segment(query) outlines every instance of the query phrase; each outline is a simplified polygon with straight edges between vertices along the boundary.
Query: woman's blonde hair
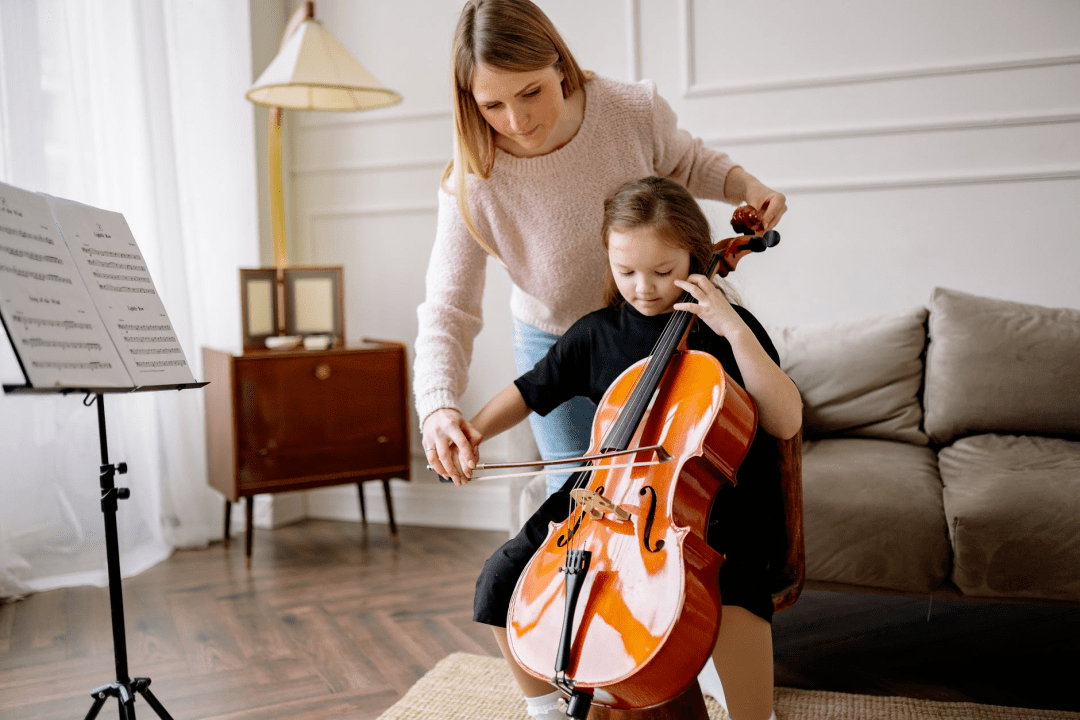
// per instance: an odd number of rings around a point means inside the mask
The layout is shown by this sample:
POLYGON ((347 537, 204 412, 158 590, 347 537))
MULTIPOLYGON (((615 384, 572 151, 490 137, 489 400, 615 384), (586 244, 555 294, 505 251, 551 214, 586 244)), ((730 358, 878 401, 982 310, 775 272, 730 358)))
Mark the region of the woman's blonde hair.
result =
POLYGON ((582 87, 590 76, 582 71, 555 27, 541 9, 528 0, 469 0, 462 10, 455 33, 451 61, 452 80, 454 88, 455 143, 453 160, 448 164, 442 178, 444 188, 455 193, 462 216, 471 234, 488 253, 498 257, 491 244, 479 235, 468 209, 465 177, 471 172, 484 180, 490 176, 495 157, 495 131, 483 117, 472 94, 472 81, 478 63, 508 72, 530 72, 552 67, 563 73, 562 87, 563 97, 568 97, 582 87), (447 182, 453 175, 454 180, 452 191, 447 182))
MULTIPOLYGON (((602 240, 606 250, 611 231, 625 232, 646 228, 653 228, 668 245, 688 251, 690 257, 689 274, 702 274, 706 272, 714 251, 711 226, 697 202, 685 187, 668 178, 653 176, 625 183, 604 201, 602 240)), ((623 302, 609 264, 605 278, 604 299, 606 305, 615 306, 623 302)), ((732 288, 713 276, 713 281, 730 302, 736 302, 737 298, 732 288)))

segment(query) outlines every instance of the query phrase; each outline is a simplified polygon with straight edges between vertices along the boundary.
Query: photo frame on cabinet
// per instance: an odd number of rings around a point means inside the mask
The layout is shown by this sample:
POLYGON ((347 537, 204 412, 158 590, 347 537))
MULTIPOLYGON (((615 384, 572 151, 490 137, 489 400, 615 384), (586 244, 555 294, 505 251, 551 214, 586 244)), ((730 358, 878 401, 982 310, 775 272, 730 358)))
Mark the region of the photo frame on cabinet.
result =
POLYGON ((319 336, 330 337, 330 347, 341 347, 344 343, 343 294, 343 272, 341 266, 307 267, 285 268, 285 335, 302 337, 319 336))
POLYGON ((276 268, 240 269, 243 350, 266 349, 266 338, 278 335, 279 318, 278 313, 276 268))

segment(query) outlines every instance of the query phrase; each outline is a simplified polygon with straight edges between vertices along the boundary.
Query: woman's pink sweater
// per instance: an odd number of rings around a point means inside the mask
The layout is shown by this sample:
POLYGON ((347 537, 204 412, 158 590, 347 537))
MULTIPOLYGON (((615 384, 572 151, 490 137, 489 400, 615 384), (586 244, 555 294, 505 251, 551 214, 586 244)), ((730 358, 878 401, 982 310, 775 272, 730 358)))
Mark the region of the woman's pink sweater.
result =
MULTIPOLYGON (((668 176, 684 184, 695 197, 724 200, 725 177, 734 164, 726 154, 705 148, 701 140, 678 128, 676 114, 657 93, 653 82, 627 83, 594 76, 585 86, 586 100, 582 125, 571 141, 557 150, 539 157, 517 158, 498 149, 489 179, 469 176, 468 197, 473 223, 502 259, 513 283, 510 302, 512 316, 527 324, 559 336, 580 317, 601 307, 607 261, 600 235, 604 200, 625 182, 653 175, 668 176)), ((426 300, 419 306, 413 384, 419 422, 439 408, 456 408, 467 383, 474 340, 482 325, 482 300, 488 256, 470 234, 457 206, 456 198, 440 188, 437 232, 426 276, 426 300)))

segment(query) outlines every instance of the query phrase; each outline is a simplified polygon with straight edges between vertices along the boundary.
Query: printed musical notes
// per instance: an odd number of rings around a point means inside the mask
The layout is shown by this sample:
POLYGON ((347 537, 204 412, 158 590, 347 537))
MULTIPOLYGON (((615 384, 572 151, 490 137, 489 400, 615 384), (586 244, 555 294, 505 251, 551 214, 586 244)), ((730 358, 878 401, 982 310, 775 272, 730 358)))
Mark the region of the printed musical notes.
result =
POLYGON ((0 184, 0 314, 28 383, 36 388, 133 388, 190 383, 195 381, 139 248, 121 214, 0 184))
POLYGON ((87 386, 97 388, 131 387, 131 380, 101 318, 90 297, 53 217, 45 197, 0 183, 0 314, 27 380, 35 387, 87 386))

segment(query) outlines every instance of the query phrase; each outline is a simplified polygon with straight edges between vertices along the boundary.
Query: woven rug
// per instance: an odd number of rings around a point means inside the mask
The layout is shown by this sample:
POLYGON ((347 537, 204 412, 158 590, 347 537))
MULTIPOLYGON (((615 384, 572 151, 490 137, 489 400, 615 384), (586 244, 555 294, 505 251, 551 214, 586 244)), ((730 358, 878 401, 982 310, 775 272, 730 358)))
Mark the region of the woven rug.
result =
MULTIPOLYGON (((443 659, 423 677, 396 703, 377 720, 530 720, 526 714, 524 700, 505 662, 501 659, 456 652, 443 659)), ((778 720, 1080 720, 1080 713, 1025 709, 968 703, 957 703, 777 688, 774 703, 778 720)), ((710 720, 730 720, 723 708, 710 697, 706 697, 710 720)))

